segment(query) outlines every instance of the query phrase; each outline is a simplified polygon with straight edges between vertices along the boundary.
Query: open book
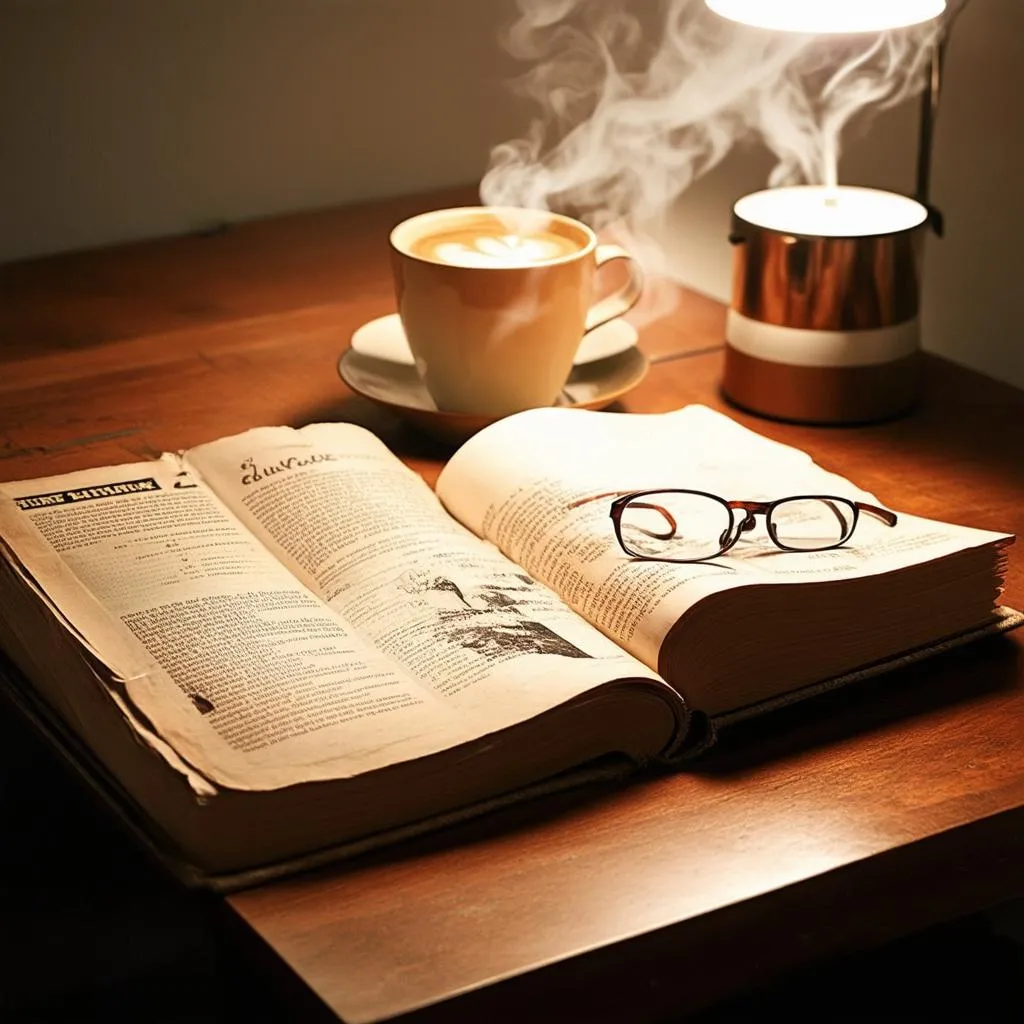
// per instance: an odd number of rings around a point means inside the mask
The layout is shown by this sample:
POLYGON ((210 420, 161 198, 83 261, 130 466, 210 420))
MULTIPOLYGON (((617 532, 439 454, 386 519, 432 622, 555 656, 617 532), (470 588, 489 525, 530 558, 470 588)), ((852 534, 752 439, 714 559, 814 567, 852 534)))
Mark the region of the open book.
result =
POLYGON ((0 645, 22 672, 8 673, 19 700, 102 784, 156 848, 201 879, 248 879, 397 837, 575 777, 574 770, 615 771, 653 761, 682 762, 710 743, 722 723, 1021 620, 998 604, 1009 536, 900 515, 894 528, 865 515, 844 547, 810 553, 781 551, 757 528, 721 557, 691 565, 632 559, 618 547, 605 501, 581 498, 628 489, 684 486, 744 500, 816 493, 879 502, 817 466, 802 452, 765 439, 705 407, 693 406, 665 415, 630 415, 549 409, 521 413, 486 428, 454 454, 433 491, 370 432, 349 424, 259 428, 157 460, 0 485, 0 645))

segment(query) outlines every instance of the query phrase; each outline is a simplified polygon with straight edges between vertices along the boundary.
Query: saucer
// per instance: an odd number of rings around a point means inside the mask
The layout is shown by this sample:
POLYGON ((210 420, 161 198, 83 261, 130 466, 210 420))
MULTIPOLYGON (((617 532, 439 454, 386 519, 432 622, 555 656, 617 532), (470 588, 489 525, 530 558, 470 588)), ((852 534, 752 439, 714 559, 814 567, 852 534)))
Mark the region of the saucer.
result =
MULTIPOLYGON (((344 383, 354 392, 394 412, 414 426, 445 443, 458 444, 500 417, 439 411, 412 363, 366 354, 353 346, 340 357, 338 371, 344 383)), ((635 344, 614 354, 575 365, 555 405, 560 408, 603 409, 641 382, 648 370, 648 360, 635 344)))
MULTIPOLYGON (((393 313, 372 320, 358 328, 353 334, 351 340, 352 349, 365 355, 413 366, 414 362, 398 314, 393 313)), ((590 331, 583 339, 574 359, 574 365, 580 365, 619 354, 636 345, 638 332, 631 324, 619 317, 590 331)))

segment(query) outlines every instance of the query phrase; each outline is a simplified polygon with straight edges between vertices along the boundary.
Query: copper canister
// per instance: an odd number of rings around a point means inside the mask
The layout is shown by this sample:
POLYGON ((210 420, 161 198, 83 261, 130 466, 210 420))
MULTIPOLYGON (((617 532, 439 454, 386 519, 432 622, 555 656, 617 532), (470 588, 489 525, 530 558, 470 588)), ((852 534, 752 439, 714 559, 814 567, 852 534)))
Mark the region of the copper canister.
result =
POLYGON ((894 193, 848 187, 800 186, 751 194, 735 203, 731 239, 734 246, 732 301, 727 324, 723 391, 728 399, 745 410, 780 419, 812 423, 863 423, 899 416, 913 405, 919 393, 921 259, 928 212, 922 204, 894 193))

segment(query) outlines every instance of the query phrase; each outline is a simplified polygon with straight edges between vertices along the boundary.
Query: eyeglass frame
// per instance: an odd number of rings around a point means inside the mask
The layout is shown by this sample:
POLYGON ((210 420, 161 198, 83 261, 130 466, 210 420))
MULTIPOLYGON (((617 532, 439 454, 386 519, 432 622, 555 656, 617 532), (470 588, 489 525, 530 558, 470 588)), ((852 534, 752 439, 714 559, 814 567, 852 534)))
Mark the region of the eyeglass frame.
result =
MULTIPOLYGON (((614 498, 609 509, 617 542, 624 553, 635 560, 681 564, 694 564, 711 560, 727 553, 740 539, 743 534, 753 529, 756 524, 755 515, 764 515, 767 535, 779 550, 794 552, 817 552, 836 549, 847 543, 854 534, 861 511, 868 513, 890 527, 896 527, 898 520, 896 513, 882 507, 836 495, 790 495, 767 502, 747 500, 729 500, 708 492, 684 488, 651 488, 642 490, 606 492, 575 500, 567 506, 571 509, 605 498, 614 498), (622 538, 621 519, 624 509, 636 499, 651 494, 663 493, 696 495, 716 501, 724 507, 729 517, 728 542, 715 553, 695 558, 674 558, 658 555, 647 555, 631 550, 622 538), (824 546, 811 548, 790 546, 779 542, 770 514, 778 505, 800 500, 837 501, 852 509, 852 521, 841 540, 824 546), (737 509, 746 514, 737 526, 734 514, 737 509)), ((667 509, 657 508, 671 524, 671 534, 660 539, 669 540, 677 529, 675 519, 667 509)), ((658 508, 652 505, 645 506, 641 503, 639 507, 658 508)))

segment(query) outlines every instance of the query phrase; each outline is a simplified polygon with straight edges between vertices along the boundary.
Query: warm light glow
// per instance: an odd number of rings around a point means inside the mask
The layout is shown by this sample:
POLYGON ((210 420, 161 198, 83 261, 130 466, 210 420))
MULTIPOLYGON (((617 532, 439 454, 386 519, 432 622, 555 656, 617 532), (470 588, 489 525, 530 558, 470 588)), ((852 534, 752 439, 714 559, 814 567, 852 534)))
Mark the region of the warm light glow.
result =
POLYGON ((896 193, 851 186, 828 187, 822 186, 796 186, 766 190, 743 197, 734 206, 735 214, 744 221, 780 233, 821 237, 861 237, 894 233, 916 228, 927 220, 928 212, 922 204, 913 199, 896 193))
POLYGON ((782 31, 805 33, 861 33, 906 27, 936 18, 946 10, 947 0, 705 0, 708 7, 723 17, 752 26, 782 31))

